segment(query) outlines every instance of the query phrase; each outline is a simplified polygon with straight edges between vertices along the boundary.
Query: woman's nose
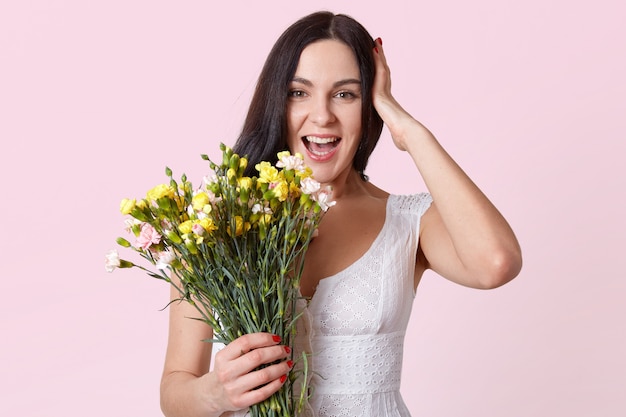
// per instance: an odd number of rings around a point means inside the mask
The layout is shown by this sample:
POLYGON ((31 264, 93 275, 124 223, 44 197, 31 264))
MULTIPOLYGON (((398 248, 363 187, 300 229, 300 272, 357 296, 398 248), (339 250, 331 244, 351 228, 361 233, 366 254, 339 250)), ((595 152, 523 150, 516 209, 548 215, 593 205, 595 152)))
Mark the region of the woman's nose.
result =
POLYGON ((309 117, 310 117, 313 122, 318 125, 326 125, 333 122, 335 118, 333 111, 328 100, 324 98, 319 98, 313 102, 309 117))

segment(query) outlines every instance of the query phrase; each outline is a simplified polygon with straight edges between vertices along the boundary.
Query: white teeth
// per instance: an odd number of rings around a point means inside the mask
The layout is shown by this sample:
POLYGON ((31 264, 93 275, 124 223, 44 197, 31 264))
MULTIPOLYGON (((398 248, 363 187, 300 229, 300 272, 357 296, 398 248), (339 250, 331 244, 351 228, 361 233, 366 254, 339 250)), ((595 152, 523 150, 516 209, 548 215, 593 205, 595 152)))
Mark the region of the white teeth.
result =
POLYGON ((325 144, 334 142, 338 140, 338 138, 334 137, 327 138, 323 138, 312 136, 306 136, 305 138, 307 141, 319 144, 325 144))

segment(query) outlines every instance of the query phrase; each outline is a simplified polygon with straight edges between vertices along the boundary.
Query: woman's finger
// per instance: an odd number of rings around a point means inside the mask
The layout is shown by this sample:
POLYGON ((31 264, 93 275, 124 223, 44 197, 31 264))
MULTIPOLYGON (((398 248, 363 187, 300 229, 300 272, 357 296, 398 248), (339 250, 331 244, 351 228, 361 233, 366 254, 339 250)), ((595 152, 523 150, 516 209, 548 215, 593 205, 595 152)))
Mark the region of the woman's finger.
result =
POLYGON ((237 379, 235 383, 233 383, 232 388, 239 392, 245 393, 249 391, 258 390, 266 385, 274 383, 280 380, 289 373, 293 365, 292 360, 287 360, 279 363, 249 372, 237 379))
POLYGON ((375 42, 374 52, 376 69, 373 91, 375 97, 378 96, 388 94, 390 95, 391 89, 390 71, 386 61, 386 57, 385 57, 381 38, 377 38, 375 42))
POLYGON ((288 346, 278 345, 277 346, 265 347, 254 349, 247 353, 232 361, 242 375, 247 374, 262 365, 272 363, 286 358, 290 355, 291 350, 288 346))
POLYGON ((264 385, 259 387, 242 393, 240 399, 240 404, 244 406, 242 408, 248 407, 253 404, 256 404, 270 397, 274 393, 279 390, 281 386, 285 383, 288 377, 286 373, 274 379, 270 382, 264 385))
POLYGON ((279 336, 268 333, 254 333, 241 336, 230 343, 215 356, 219 355, 220 359, 228 361, 236 359, 255 349, 277 345, 282 340, 279 336))

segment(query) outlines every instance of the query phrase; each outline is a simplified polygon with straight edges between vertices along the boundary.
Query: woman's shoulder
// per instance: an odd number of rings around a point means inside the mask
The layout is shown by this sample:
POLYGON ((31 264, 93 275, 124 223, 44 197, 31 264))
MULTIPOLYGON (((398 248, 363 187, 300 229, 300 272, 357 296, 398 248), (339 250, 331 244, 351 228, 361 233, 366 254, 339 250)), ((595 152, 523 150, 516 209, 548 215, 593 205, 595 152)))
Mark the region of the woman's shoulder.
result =
POLYGON ((421 193, 409 194, 390 194, 388 206, 392 211, 400 214, 417 215, 421 217, 430 206, 432 203, 432 198, 430 194, 426 192, 419 192, 421 193))
POLYGON ((368 182, 368 191, 371 197, 387 201, 387 206, 393 213, 416 214, 420 216, 429 208, 432 203, 432 196, 427 192, 422 192, 411 194, 392 194, 368 182))

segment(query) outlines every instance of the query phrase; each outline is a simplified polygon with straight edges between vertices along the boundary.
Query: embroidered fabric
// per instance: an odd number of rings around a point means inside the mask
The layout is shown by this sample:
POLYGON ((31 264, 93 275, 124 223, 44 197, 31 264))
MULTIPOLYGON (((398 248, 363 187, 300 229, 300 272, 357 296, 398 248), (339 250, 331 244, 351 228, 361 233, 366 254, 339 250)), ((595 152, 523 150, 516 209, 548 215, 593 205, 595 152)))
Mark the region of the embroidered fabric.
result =
POLYGON ((301 306, 303 314, 298 326, 298 333, 294 349, 296 356, 303 351, 308 353, 310 397, 304 416, 309 417, 361 416, 366 417, 410 417, 410 413, 403 401, 399 391, 401 376, 403 344, 414 297, 414 274, 419 238, 420 219, 433 201, 428 193, 407 196, 389 195, 384 225, 370 247, 362 257, 339 273, 321 280, 314 295, 308 302, 302 300, 301 306))

